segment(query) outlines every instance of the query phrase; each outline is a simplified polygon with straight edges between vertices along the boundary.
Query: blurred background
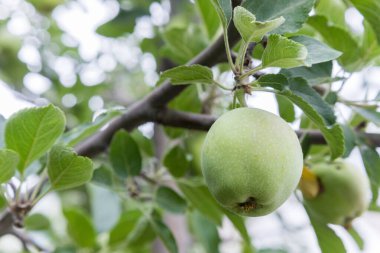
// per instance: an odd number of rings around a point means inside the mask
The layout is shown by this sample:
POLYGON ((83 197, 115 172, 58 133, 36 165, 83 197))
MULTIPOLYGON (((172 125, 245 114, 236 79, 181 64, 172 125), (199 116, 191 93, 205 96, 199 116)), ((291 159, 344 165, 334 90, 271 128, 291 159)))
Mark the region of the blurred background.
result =
MULTIPOLYGON (((212 40, 195 26, 186 25, 187 20, 199 21, 194 3, 187 1, 166 0, 154 1, 79 0, 75 1, 55 0, 0 0, 0 113, 5 119, 22 108, 53 103, 65 110, 69 129, 81 123, 93 121, 100 114, 111 109, 125 108, 145 95, 154 88, 164 61, 157 62, 158 56, 164 56, 180 46, 166 43, 165 36, 180 36, 180 43, 189 43, 188 55, 175 55, 176 63, 183 63, 212 40), (170 30, 166 26, 171 19, 175 21, 170 30), (164 34, 164 41, 158 38, 159 33, 164 34)), ((52 232, 30 230, 31 237, 49 249, 59 240, 67 240, 65 219, 62 213, 62 201, 68 205, 75 205, 84 201, 89 201, 91 216, 99 233, 99 241, 105 240, 102 231, 107 231, 115 225, 121 212, 122 200, 110 191, 96 184, 89 184, 90 200, 82 200, 85 196, 77 192, 50 194, 40 202, 32 212, 44 215, 50 224, 52 232)), ((293 195, 277 212, 264 217, 246 219, 247 228, 255 246, 260 249, 277 248, 285 250, 277 252, 320 252, 315 235, 303 207, 293 195)), ((342 239, 349 253, 359 252, 374 253, 380 252, 380 213, 368 212, 354 221, 353 225, 364 240, 364 250, 360 250, 356 244, 342 227, 331 226, 342 239)), ((380 67, 364 67, 362 71, 351 74, 343 86, 341 95, 348 100, 358 101, 373 99, 380 90, 380 67)), ((240 252, 241 238, 229 220, 225 219, 218 231, 222 241, 220 252, 240 252)), ((169 219, 175 236, 183 252, 205 252, 175 224, 183 222, 181 216, 170 215, 169 219)), ((249 106, 264 109, 278 114, 277 104, 273 94, 259 94, 248 97, 249 106)), ((345 20, 354 35, 363 34, 363 16, 352 7, 345 12, 345 20)), ((0 251, 5 253, 22 252, 22 243, 12 235, 0 237, 0 251)), ((348 159, 365 173, 359 151, 355 149, 348 159)), ((137 130, 146 138, 152 138, 154 125, 148 122, 137 130)), ((337 111, 339 122, 350 117, 350 110, 340 103, 337 111)), ((220 80, 228 84, 233 83, 232 74, 215 68, 220 80)), ((380 134, 380 128, 370 123, 368 131, 380 134)), ((338 66, 334 64, 333 75, 345 75, 338 66)), ((296 121, 292 124, 295 128, 299 125, 300 111, 296 108, 296 121)), ((332 84, 334 89, 341 88, 342 82, 338 81, 332 84)), ((229 104, 221 99, 217 104, 222 108, 229 104)), ((30 177, 30 184, 36 183, 37 178, 30 177)), ((228 93, 222 95, 231 99, 228 93)), ((201 103, 197 100, 191 103, 201 103)))

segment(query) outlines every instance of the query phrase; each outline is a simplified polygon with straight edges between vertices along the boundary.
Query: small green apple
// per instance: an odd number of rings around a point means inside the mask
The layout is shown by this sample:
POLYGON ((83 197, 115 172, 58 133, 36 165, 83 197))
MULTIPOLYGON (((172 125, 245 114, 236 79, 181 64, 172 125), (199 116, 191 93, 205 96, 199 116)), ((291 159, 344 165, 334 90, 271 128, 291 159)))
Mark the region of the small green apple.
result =
POLYGON ((320 188, 318 195, 316 197, 310 198, 304 195, 304 202, 310 213, 322 222, 327 223, 342 225, 349 227, 353 219, 361 215, 368 208, 370 197, 370 189, 368 179, 365 175, 351 164, 338 159, 337 161, 329 163, 322 163, 312 166, 311 170, 317 177, 319 182, 320 188))
POLYGON ((277 116, 264 110, 247 108, 239 108, 228 112, 223 115, 213 124, 206 137, 202 150, 202 171, 210 191, 219 203, 227 209, 241 215, 250 216, 260 216, 265 215, 273 211, 286 201, 297 185, 301 176, 303 165, 303 158, 301 146, 295 133, 284 120, 277 116))

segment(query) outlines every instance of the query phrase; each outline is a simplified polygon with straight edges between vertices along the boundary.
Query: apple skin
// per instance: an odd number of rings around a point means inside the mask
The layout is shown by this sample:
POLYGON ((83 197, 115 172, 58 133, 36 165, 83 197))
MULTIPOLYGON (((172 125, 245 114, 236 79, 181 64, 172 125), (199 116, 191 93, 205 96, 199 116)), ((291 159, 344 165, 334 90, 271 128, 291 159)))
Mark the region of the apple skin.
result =
POLYGON ((219 203, 227 209, 237 214, 248 216, 261 216, 272 212, 284 203, 296 188, 301 176, 303 165, 303 155, 299 141, 295 133, 285 121, 276 115, 260 109, 238 108, 223 114, 212 126, 207 134, 202 150, 202 171, 209 190, 219 203))
POLYGON ((304 202, 307 208, 312 215, 323 223, 327 223, 341 225, 349 227, 353 219, 361 215, 368 207, 370 199, 370 188, 368 178, 359 170, 353 165, 342 160, 338 160, 330 163, 322 163, 314 165, 311 170, 318 178, 320 189, 319 193, 316 197, 309 199, 304 197, 304 202))

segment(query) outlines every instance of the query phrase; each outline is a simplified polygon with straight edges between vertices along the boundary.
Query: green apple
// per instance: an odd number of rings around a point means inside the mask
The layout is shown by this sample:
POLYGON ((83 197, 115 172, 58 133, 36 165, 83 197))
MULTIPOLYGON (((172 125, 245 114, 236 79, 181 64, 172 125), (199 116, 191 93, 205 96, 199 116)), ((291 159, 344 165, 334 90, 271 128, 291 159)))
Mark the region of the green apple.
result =
POLYGON ((264 110, 247 108, 239 108, 228 112, 223 115, 213 124, 206 137, 202 150, 202 171, 210 191, 219 203, 227 209, 241 215, 250 216, 261 216, 272 212, 285 202, 296 187, 300 179, 303 166, 303 158, 301 146, 295 133, 284 120, 277 116, 264 110))
POLYGON ((342 225, 349 227, 352 220, 362 214, 368 208, 370 197, 370 188, 368 180, 364 173, 363 173, 354 166, 342 160, 338 160, 330 163, 323 163, 317 164, 311 167, 311 171, 317 176, 319 182, 320 188, 318 195, 316 197, 310 198, 304 195, 304 203, 311 214, 322 222, 327 223, 342 225))

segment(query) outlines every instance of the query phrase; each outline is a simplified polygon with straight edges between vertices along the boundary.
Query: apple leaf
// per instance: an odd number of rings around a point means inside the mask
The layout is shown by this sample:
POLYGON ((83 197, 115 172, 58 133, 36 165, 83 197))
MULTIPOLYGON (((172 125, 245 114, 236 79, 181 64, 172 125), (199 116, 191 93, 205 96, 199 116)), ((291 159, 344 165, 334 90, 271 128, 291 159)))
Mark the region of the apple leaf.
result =
POLYGON ((226 30, 232 17, 232 9, 231 0, 210 0, 214 6, 214 7, 218 14, 224 29, 226 30))
POLYGON ((178 253, 178 247, 175 239, 172 233, 165 223, 162 220, 162 219, 156 210, 154 210, 151 215, 151 217, 150 221, 153 229, 157 234, 169 252, 170 253, 178 253))
POLYGON ((351 2, 359 11, 369 23, 372 27, 376 34, 377 40, 380 45, 380 14, 379 16, 380 10, 380 2, 377 0, 350 0, 351 2))
POLYGON ((19 162, 19 157, 17 153, 11 150, 3 149, 1 150, 0 151, 0 184, 8 182, 13 176, 15 174, 18 162, 19 162))
POLYGON ((272 32, 274 33, 282 34, 286 32, 295 32, 300 29, 309 16, 309 12, 312 10, 315 0, 266 0, 264 1, 260 0, 245 0, 241 5, 255 15, 258 21, 266 21, 275 19, 281 16, 285 17, 285 23, 281 26, 272 32))
POLYGON ((358 44, 351 35, 346 31, 338 27, 329 24, 327 19, 322 16, 313 16, 308 19, 308 24, 310 25, 321 34, 326 43, 333 48, 343 53, 338 59, 339 63, 348 71, 356 71, 361 69, 365 64, 360 56, 362 52, 358 49, 360 48, 358 44), (335 36, 330 36, 333 34, 335 36))
POLYGON ((331 82, 336 80, 337 79, 331 77, 332 73, 332 61, 327 61, 329 62, 318 63, 320 64, 314 64, 310 67, 303 67, 305 66, 289 69, 282 69, 279 73, 284 75, 288 78, 293 77, 301 77, 307 80, 307 81, 311 86, 325 83, 326 82, 331 82))
POLYGON ((196 83, 213 84, 213 74, 210 68, 200 65, 191 65, 189 66, 181 66, 173 68, 163 72, 161 75, 161 79, 170 79, 171 83, 174 85, 180 85, 196 83))
POLYGON ((198 211, 194 210, 195 211, 190 212, 188 218, 189 216, 189 221, 191 229, 195 237, 203 246, 206 252, 220 253, 219 249, 220 239, 217 228, 215 224, 205 217, 198 211))
POLYGON ((363 161, 368 177, 370 180, 371 184, 376 186, 376 191, 378 191, 378 187, 380 186, 380 169, 379 171, 380 165, 380 157, 377 151, 374 149, 370 147, 364 145, 360 147, 359 146, 360 151, 363 161))
POLYGON ((342 241, 336 234, 334 230, 333 230, 326 224, 320 222, 314 218, 309 214, 309 216, 311 223, 313 227, 318 240, 318 243, 322 252, 323 253, 328 253, 332 252, 337 253, 343 253, 347 252, 342 241))
POLYGON ((142 159, 140 151, 138 145, 128 132, 124 130, 121 130, 116 133, 112 139, 110 147, 110 157, 112 166, 117 175, 123 178, 130 176, 135 176, 139 174, 142 168, 142 159))
POLYGON ((336 118, 332 109, 315 90, 310 87, 305 79, 299 77, 287 79, 283 74, 270 74, 261 77, 257 82, 262 86, 267 87, 271 87, 279 91, 277 94, 286 97, 304 111, 304 112, 321 131, 329 146, 331 151, 331 158, 334 159, 344 154, 345 147, 342 127, 336 123, 336 118))
POLYGON ((204 183, 198 180, 194 180, 177 179, 177 184, 181 191, 189 202, 189 206, 190 204, 207 218, 214 223, 219 226, 221 225, 223 215, 226 215, 235 227, 239 232, 243 239, 246 245, 248 252, 252 252, 251 239, 249 235, 245 226, 243 218, 225 209, 217 203, 214 197, 213 197, 204 183))
POLYGON ((0 114, 0 148, 3 148, 4 146, 4 130, 6 122, 5 118, 0 114))
POLYGON ((20 155, 20 161, 17 167, 21 173, 35 160, 39 158, 49 150, 64 131, 65 125, 65 118, 63 113, 59 108, 52 105, 41 107, 28 108, 20 111, 11 116, 8 120, 5 127, 5 137, 6 147, 15 151, 20 155))
POLYGON ((361 115, 362 117, 378 126, 380 126, 380 112, 376 111, 376 108, 372 109, 368 109, 355 106, 352 106, 353 111, 361 115))
POLYGON ((307 48, 308 54, 306 60, 307 65, 311 65, 323 62, 325 62, 333 60, 341 56, 343 54, 342 53, 336 50, 331 48, 317 40, 307 36, 295 36, 290 38, 290 39, 299 43, 303 45, 307 48))
POLYGON ((63 213, 67 221, 67 230, 69 235, 79 247, 86 248, 94 248, 96 245, 96 232, 92 222, 87 214, 80 209, 69 208, 71 209, 63 209, 63 213))
POLYGON ((47 166, 48 174, 51 184, 52 188, 56 190, 60 190, 72 188, 82 185, 90 180, 92 176, 93 172, 93 164, 91 159, 82 156, 78 156, 71 148, 58 145, 53 147, 49 153, 47 166))
POLYGON ((112 246, 122 242, 129 236, 136 226, 138 222, 143 215, 141 211, 139 210, 126 210, 120 217, 117 223, 111 230, 109 234, 109 239, 108 244, 112 246))
POLYGON ((218 19, 218 14, 214 8, 213 9, 213 5, 211 1, 197 0, 195 2, 200 15, 203 21, 204 26, 206 29, 209 39, 212 39, 217 32, 220 25, 220 23, 218 19))
POLYGON ((103 24, 97 28, 96 32, 101 35, 108 37, 114 38, 119 37, 128 33, 132 33, 135 27, 137 17, 143 16, 149 14, 148 8, 136 7, 138 8, 133 8, 129 10, 125 10, 121 9, 119 13, 111 20, 103 24))
POLYGON ((284 23, 285 19, 282 17, 277 18, 273 20, 266 21, 264 22, 256 21, 256 17, 249 11, 242 7, 239 6, 234 9, 234 15, 233 19, 235 26, 246 43, 253 42, 260 42, 265 34, 275 29, 284 23))
POLYGON ((187 171, 189 167, 190 162, 187 160, 185 151, 179 146, 177 145, 171 149, 166 153, 163 161, 163 165, 169 170, 170 174, 174 176, 175 177, 180 177, 184 176, 187 171))
POLYGON ((66 132, 62 135, 61 142, 65 143, 65 145, 70 146, 74 146, 78 144, 82 141, 101 129, 105 124, 106 124, 112 119, 122 114, 123 113, 119 110, 111 110, 107 112, 98 116, 93 122, 87 123, 82 124, 74 128, 67 132, 66 132))
POLYGON ((273 34, 268 37, 268 42, 262 56, 262 67, 273 67, 288 68, 292 68, 300 66, 307 66, 311 65, 306 62, 308 53, 307 48, 301 44, 291 40, 287 38, 276 34, 273 34))
POLYGON ((354 227, 350 227, 348 230, 349 233, 351 237, 356 243, 360 250, 364 250, 365 243, 363 239, 360 234, 356 231, 354 227))
POLYGON ((216 224, 221 226, 222 218, 222 214, 220 205, 216 201, 211 194, 208 189, 203 183, 193 180, 194 181, 184 180, 177 180, 177 184, 181 191, 192 206, 201 212, 204 216, 208 218, 216 224))
POLYGON ((285 121, 289 122, 293 122, 295 119, 295 111, 293 103, 289 101, 290 100, 283 96, 276 95, 276 98, 278 106, 278 110, 280 115, 285 121))
POLYGON ((162 208, 170 212, 175 213, 183 213, 185 212, 187 208, 187 204, 186 202, 180 195, 170 188, 165 186, 162 186, 157 189, 155 196, 155 199, 158 205, 162 208))
POLYGON ((30 215, 28 215, 25 219, 25 229, 28 230, 48 230, 51 226, 49 219, 44 215, 39 213, 34 213, 30 215))

